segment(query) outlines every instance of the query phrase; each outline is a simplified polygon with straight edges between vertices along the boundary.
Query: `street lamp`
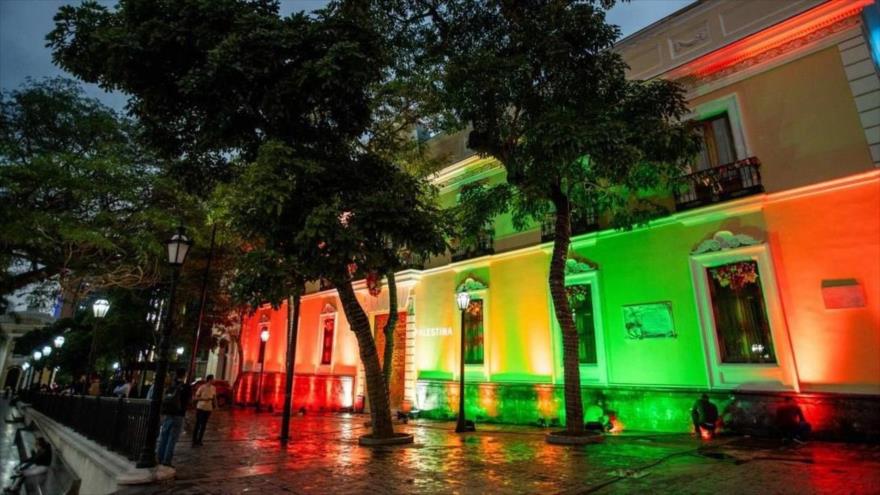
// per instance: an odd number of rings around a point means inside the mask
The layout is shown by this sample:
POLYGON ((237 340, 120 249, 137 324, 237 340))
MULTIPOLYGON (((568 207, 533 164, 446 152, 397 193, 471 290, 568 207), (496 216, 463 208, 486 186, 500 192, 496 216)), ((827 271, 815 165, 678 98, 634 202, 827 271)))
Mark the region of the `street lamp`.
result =
POLYGON ((119 369, 120 365, 120 363, 119 362, 116 362, 112 363, 112 369, 115 371, 119 369))
MULTIPOLYGON (((38 350, 33 352, 33 358, 35 362, 35 363, 40 361, 43 356, 42 352, 38 350)), ((42 371, 43 369, 41 367, 39 375, 37 378, 37 382, 38 386, 41 383, 42 379, 42 371)), ((32 373, 32 378, 34 374, 36 374, 36 367, 35 367, 33 372, 32 373)), ((29 385, 33 384, 33 379, 32 379, 29 385)))
POLYGON ((186 235, 184 228, 180 225, 174 235, 166 241, 167 253, 167 263, 172 267, 172 273, 166 318, 165 323, 159 338, 159 350, 152 395, 147 423, 146 438, 136 466, 138 468, 152 468, 156 466, 156 443, 159 427, 161 399, 164 395, 164 383, 167 372, 171 333, 173 326, 175 295, 180 270, 193 243, 186 235))
POLYGON ((177 347, 175 351, 177 356, 177 360, 179 361, 184 352, 184 347, 180 346, 181 347, 177 347))
POLYGON ((42 355, 44 356, 48 356, 50 355, 52 351, 52 347, 45 345, 42 349, 42 355))
POLYGON ((475 431, 473 424, 469 425, 465 418, 465 312, 468 308, 470 303, 470 294, 466 291, 461 291, 456 296, 456 302, 461 314, 460 337, 460 357, 459 390, 459 410, 455 432, 459 433, 471 431, 475 431))
POLYGON ((55 337, 53 341, 53 345, 57 348, 61 348, 65 342, 65 338, 60 335, 55 337))
POLYGON ((95 372, 94 363, 96 351, 98 330, 99 330, 99 321, 103 319, 107 314, 110 308, 110 302, 106 299, 101 298, 94 301, 92 305, 94 320, 94 325, 91 345, 89 355, 89 368, 93 374, 95 372))
POLYGON ((270 334, 268 327, 262 327, 260 334, 259 363, 259 373, 257 395, 255 407, 256 411, 260 413, 261 407, 262 388, 265 350, 266 342, 269 340, 270 334))

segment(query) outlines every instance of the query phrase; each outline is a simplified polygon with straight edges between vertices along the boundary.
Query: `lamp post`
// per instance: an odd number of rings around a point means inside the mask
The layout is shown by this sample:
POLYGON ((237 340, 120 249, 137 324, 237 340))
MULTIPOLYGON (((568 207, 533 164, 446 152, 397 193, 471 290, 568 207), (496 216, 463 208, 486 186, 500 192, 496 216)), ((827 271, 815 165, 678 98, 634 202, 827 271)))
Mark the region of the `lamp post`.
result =
POLYGON ((97 336, 99 328, 99 321, 103 319, 107 314, 110 308, 110 304, 108 300, 102 298, 94 301, 92 307, 95 320, 91 345, 89 355, 89 368, 94 375, 95 371, 95 359, 97 340, 97 336))
POLYGON ((459 411, 455 432, 460 433, 471 431, 475 431, 475 427, 467 424, 465 417, 465 319, 464 315, 470 303, 470 294, 466 291, 461 291, 456 296, 456 302, 461 314, 460 337, 460 359, 459 382, 459 411))
POLYGON ((24 372, 24 374, 21 378, 18 385, 18 390, 22 389, 26 390, 30 387, 28 385, 28 381, 32 373, 31 366, 29 362, 24 362, 21 367, 24 372))
POLYGON ((180 346, 175 349, 176 356, 177 356, 176 360, 179 361, 184 353, 184 351, 185 351, 183 346, 180 346))
MULTIPOLYGON (((34 360, 35 364, 41 360, 42 356, 42 352, 38 350, 39 351, 34 351, 32 355, 34 360)), ((40 371, 40 372, 37 378, 37 384, 39 387, 39 385, 42 381, 42 375, 43 369, 41 366, 40 371)), ((34 368, 34 374, 36 371, 36 365, 34 368)), ((31 384, 31 386, 33 382, 32 380, 31 384)))
POLYGON ((193 242, 185 235, 185 229, 181 226, 173 236, 166 241, 167 252, 168 256, 167 261, 172 269, 172 274, 166 318, 165 323, 159 338, 159 347, 155 378, 147 423, 146 438, 136 466, 140 468, 152 468, 156 466, 156 443, 159 426, 161 400, 164 394, 164 383, 168 365, 168 357, 174 312, 174 298, 180 270, 193 242))
POLYGON ((264 364, 265 350, 266 342, 269 340, 270 334, 268 327, 262 327, 260 334, 259 363, 260 368, 259 371, 257 395, 255 407, 257 412, 261 412, 261 405, 262 385, 264 364))

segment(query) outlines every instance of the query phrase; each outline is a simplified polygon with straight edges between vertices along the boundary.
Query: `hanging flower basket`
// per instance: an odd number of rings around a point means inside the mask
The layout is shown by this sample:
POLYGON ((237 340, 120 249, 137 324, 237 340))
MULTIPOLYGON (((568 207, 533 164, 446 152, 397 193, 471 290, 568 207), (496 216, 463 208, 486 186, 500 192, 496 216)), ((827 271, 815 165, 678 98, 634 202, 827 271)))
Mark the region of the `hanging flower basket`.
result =
POLYGON ((381 279, 377 271, 370 271, 366 277, 366 285, 368 289, 369 294, 374 297, 378 297, 380 294, 382 289, 381 284, 381 279))
POLYGON ((723 287, 729 287, 735 291, 739 291, 749 284, 757 283, 758 275, 755 262, 750 261, 744 261, 713 268, 710 270, 713 278, 723 287))

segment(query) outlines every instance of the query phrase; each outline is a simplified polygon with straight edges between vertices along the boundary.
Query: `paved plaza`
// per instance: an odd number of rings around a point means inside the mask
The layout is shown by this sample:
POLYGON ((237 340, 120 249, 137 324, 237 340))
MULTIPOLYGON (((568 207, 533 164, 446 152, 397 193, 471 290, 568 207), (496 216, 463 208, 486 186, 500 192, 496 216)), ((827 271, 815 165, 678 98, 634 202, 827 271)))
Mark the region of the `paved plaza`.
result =
POLYGON ((880 447, 813 442, 802 445, 782 445, 775 441, 727 437, 705 443, 686 435, 626 434, 608 437, 604 443, 582 447, 562 447, 545 444, 543 429, 494 425, 478 425, 479 432, 458 436, 452 423, 417 421, 397 428, 415 434, 415 445, 374 449, 357 446, 357 438, 369 429, 363 426, 366 416, 335 415, 295 417, 292 424, 293 440, 285 450, 277 443, 279 416, 237 409, 214 414, 203 447, 193 449, 183 435, 175 458, 178 480, 149 488, 126 490, 125 494, 196 494, 271 493, 333 494, 394 493, 416 494, 455 493, 469 494, 702 493, 880 493, 880 447))
MULTIPOLYGON (((175 458, 178 475, 176 481, 122 490, 121 495, 168 494, 361 494, 370 493, 435 494, 458 493, 463 494, 716 493, 880 493, 880 446, 812 442, 802 445, 783 445, 775 441, 741 438, 723 438, 706 443, 685 435, 627 433, 607 437, 603 443, 582 447, 555 447, 544 443, 545 430, 537 428, 478 424, 479 432, 458 436, 452 423, 417 421, 397 428, 415 434, 415 444, 406 447, 368 448, 357 445, 357 438, 368 430, 363 415, 310 415, 292 419, 293 441, 283 449, 277 440, 280 417, 276 414, 256 414, 251 410, 234 409, 215 413, 211 419, 203 447, 190 448, 187 430, 182 435, 175 458)), ((5 423, 0 443, 3 468, 11 468, 16 457, 11 444, 15 426, 5 423)))

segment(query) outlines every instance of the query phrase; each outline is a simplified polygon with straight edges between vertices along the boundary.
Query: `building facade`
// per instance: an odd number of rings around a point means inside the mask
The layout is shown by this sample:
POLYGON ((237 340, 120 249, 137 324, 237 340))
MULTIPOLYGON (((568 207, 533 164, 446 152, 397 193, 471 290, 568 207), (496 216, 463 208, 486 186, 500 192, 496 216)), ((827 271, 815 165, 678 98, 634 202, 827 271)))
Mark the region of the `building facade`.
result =
MULTIPOLYGON (((622 40, 617 48, 629 65, 632 79, 668 78, 685 84, 693 116, 702 126, 705 146, 681 192, 668 199, 672 214, 629 232, 608 229, 600 216, 579 216, 565 275, 580 340, 580 364, 587 417, 612 415, 617 428, 681 432, 690 429, 690 406, 700 393, 710 393, 730 427, 758 431, 770 426, 774 406, 785 396, 795 396, 820 435, 839 436, 855 432, 880 435, 880 228, 880 7, 874 0, 803 0, 783 2, 717 0, 698 2, 622 40)), ((547 284, 553 224, 516 232, 508 215, 501 215, 476 249, 454 252, 398 274, 399 313, 390 388, 392 407, 418 410, 425 417, 450 418, 456 415, 459 343, 464 333, 468 416, 475 420, 531 424, 564 423, 561 344, 547 284), (471 293, 471 305, 460 314, 454 298, 459 290, 471 293)), ((303 297, 295 364, 294 408, 333 410, 362 407, 364 381, 356 344, 334 289, 315 286, 303 297)), ((243 374, 236 394, 240 402, 259 401, 281 407, 288 313, 285 307, 260 309, 242 324, 243 374), (261 345, 261 331, 269 329, 269 339, 261 345)), ((434 178, 443 206, 454 204, 463 184, 505 181, 504 170, 496 161, 467 152, 462 136, 446 136, 433 144, 455 159, 434 178)), ((356 292, 377 329, 388 319, 387 290, 374 297, 362 281, 356 292)))

